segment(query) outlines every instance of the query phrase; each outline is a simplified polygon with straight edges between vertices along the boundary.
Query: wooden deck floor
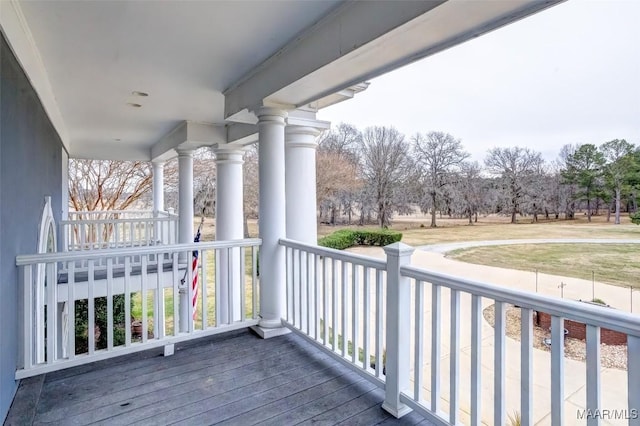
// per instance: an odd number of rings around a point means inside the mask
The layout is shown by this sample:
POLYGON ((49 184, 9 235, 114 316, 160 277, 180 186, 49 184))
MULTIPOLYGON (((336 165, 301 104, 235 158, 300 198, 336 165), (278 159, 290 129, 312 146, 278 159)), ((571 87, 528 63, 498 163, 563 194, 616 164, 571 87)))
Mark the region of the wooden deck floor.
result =
POLYGON ((397 421, 382 409, 383 392, 316 349, 299 336, 289 335, 263 340, 245 330, 190 342, 176 347, 176 354, 164 358, 160 348, 23 380, 5 423, 11 425, 51 424, 68 425, 102 424, 107 425, 205 425, 214 424, 237 425, 266 424, 270 425, 319 424, 369 425, 382 424, 429 425, 414 412, 397 421))

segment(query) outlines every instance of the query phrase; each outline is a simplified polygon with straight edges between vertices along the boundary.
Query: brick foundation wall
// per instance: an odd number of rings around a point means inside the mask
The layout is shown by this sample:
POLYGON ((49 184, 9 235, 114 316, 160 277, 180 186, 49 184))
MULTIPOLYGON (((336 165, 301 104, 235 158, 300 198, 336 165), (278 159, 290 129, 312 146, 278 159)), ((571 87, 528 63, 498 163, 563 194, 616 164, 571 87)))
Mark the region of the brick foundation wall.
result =
MULTIPOLYGON (((605 328, 601 328, 600 331, 601 343, 609 345, 626 345, 627 341, 627 335, 623 333, 605 328)), ((584 340, 586 339, 586 325, 572 320, 565 319, 564 324, 564 328, 568 330, 568 337, 584 340)), ((541 312, 537 312, 537 320, 536 317, 536 313, 534 313, 534 324, 535 324, 545 329, 550 329, 551 325, 551 317, 549 314, 541 312)))

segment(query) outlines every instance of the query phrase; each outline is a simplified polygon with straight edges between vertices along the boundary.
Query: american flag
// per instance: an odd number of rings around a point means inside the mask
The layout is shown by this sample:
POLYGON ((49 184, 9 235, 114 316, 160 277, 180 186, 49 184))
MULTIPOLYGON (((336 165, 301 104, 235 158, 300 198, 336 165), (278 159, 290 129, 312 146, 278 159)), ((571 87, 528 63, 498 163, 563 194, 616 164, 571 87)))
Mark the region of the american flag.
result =
MULTIPOLYGON (((195 249, 192 253, 192 276, 193 274, 192 283, 192 297, 193 317, 194 322, 196 318, 197 308, 198 286, 198 263, 199 251, 195 249)), ((199 226, 196 235, 194 238, 194 243, 198 243, 200 241, 201 233, 200 227, 199 226)))

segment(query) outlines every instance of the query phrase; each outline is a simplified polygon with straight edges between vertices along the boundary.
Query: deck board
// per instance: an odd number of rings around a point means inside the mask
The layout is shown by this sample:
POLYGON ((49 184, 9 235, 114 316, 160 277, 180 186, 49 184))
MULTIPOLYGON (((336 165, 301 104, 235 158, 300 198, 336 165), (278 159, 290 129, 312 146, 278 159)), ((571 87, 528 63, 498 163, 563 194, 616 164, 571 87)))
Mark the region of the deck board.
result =
POLYGON ((384 392, 294 334, 263 340, 246 330, 186 342, 176 346, 176 353, 169 357, 162 356, 162 347, 23 380, 7 418, 5 425, 206 425, 213 424, 236 425, 343 424, 347 425, 416 424, 423 420, 413 413, 398 421, 380 408, 384 392))

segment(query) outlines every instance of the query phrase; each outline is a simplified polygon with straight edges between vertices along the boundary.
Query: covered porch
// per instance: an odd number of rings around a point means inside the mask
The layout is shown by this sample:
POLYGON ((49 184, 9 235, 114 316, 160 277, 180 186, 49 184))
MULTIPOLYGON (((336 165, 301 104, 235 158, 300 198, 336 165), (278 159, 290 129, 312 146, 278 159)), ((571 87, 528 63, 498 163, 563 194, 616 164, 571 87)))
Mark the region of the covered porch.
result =
MULTIPOLYGON (((319 109, 353 97, 366 88, 366 80, 552 6, 557 1, 465 2, 255 2, 250 13, 238 2, 171 3, 105 2, 101 3, 3 2, 0 23, 5 37, 62 143, 62 184, 54 201, 60 212, 45 204, 38 248, 11 252, 10 302, 0 305, 15 338, 3 342, 3 389, 3 408, 14 402, 7 420, 28 423, 156 423, 271 422, 279 424, 323 421, 327 423, 374 424, 399 421, 408 424, 507 424, 508 407, 518 405, 523 424, 531 425, 545 417, 551 424, 571 423, 564 382, 563 319, 586 322, 589 335, 584 409, 601 410, 600 328, 614 329, 628 335, 629 354, 640 352, 640 321, 634 316, 458 278, 411 266, 412 248, 401 244, 385 247, 385 260, 316 247, 315 138, 331 124, 318 119, 319 109), (68 212, 64 174, 68 157, 150 161, 153 165, 153 210, 138 217, 86 218, 68 212), (203 146, 213 147, 216 166, 216 241, 194 243, 193 150, 203 146), (243 239, 242 164, 246 146, 257 143, 259 155, 259 239, 243 239), (550 381, 549 394, 536 393, 533 368, 532 323, 535 310, 552 316, 550 371, 540 372, 550 381), (179 167, 179 214, 164 213, 163 163, 177 156, 179 167), (513 358, 506 358, 505 309, 516 304, 522 313, 522 340, 513 358), (495 333, 483 331, 482 307, 495 303, 495 333), (507 384, 505 371, 515 365, 520 369, 520 382, 507 384), (470 351, 468 376, 461 375, 461 352, 470 351), (472 324, 461 324, 460 310, 471 310, 472 324), (94 331, 101 314, 107 335, 94 331), (49 224, 59 233, 48 245, 49 224), (487 352, 481 343, 489 338, 493 347, 487 352), (87 106, 82 99, 88 92, 94 102, 87 106), (490 365, 491 377, 482 376, 485 365, 490 365), (441 363, 444 348, 450 357, 441 363)), ((631 415, 640 400, 640 359, 630 355, 624 397, 618 400, 631 425, 640 424, 640 417, 631 415)), ((589 417, 588 424, 602 424, 598 417, 589 417)))

